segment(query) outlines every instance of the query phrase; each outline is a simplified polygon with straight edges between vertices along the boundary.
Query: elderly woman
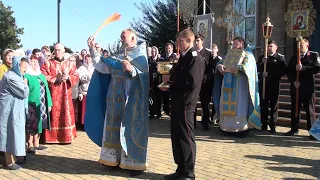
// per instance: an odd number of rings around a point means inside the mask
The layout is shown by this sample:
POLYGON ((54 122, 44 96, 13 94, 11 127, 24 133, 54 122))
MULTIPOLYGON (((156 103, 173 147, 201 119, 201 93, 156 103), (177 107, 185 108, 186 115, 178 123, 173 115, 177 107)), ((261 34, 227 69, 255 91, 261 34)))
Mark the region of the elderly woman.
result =
POLYGON ((82 49, 80 53, 79 58, 77 60, 77 65, 76 63, 78 69, 80 67, 83 65, 85 57, 88 53, 88 52, 86 49, 82 49))
POLYGON ((36 154, 36 150, 42 150, 47 147, 39 145, 40 134, 41 134, 43 129, 47 129, 50 130, 50 116, 49 112, 51 111, 52 103, 51 96, 46 78, 41 72, 39 63, 37 57, 32 55, 30 58, 31 65, 28 69, 27 73, 25 74, 25 78, 27 79, 30 90, 28 100, 28 114, 26 124, 27 139, 28 145, 27 152, 32 154, 36 154))
POLYGON ((50 57, 51 56, 51 52, 50 47, 45 45, 45 46, 42 47, 41 50, 44 56, 46 57, 50 57))
POLYGON ((44 62, 45 63, 47 60, 52 58, 52 54, 50 48, 50 47, 45 45, 45 47, 44 45, 41 49, 41 51, 43 55, 41 59, 39 59, 39 63, 41 69, 42 66, 44 62))
POLYGON ((0 65, 0 80, 1 80, 4 74, 11 68, 12 64, 12 59, 14 55, 14 51, 11 49, 6 49, 3 53, 3 64, 0 65))
MULTIPOLYGON (((79 122, 79 107, 78 109, 79 103, 79 99, 78 101, 79 95, 79 81, 77 81, 74 85, 73 87, 72 85, 72 98, 74 111, 75 117, 75 122, 79 122)), ((73 66, 77 66, 76 57, 73 55, 68 55, 64 58, 66 59, 71 62, 72 62, 71 65, 73 66)), ((78 72, 78 70, 75 71, 78 72)))
POLYGON ((24 80, 23 77, 28 65, 28 60, 24 58, 21 59, 15 56, 12 61, 12 66, 11 70, 6 73, 3 78, 0 82, 0 151, 5 152, 6 162, 6 168, 10 170, 16 170, 21 169, 20 165, 16 164, 16 160, 15 156, 26 156, 25 136, 26 106, 26 101, 29 94, 29 89, 27 85, 27 80, 24 80))
POLYGON ((94 68, 91 55, 89 54, 88 53, 85 57, 83 66, 81 66, 78 70, 79 77, 80 81, 79 92, 79 99, 81 102, 79 106, 79 114, 80 120, 79 125, 81 125, 81 127, 84 123, 85 107, 86 101, 86 97, 90 81, 91 78, 94 71, 94 68))

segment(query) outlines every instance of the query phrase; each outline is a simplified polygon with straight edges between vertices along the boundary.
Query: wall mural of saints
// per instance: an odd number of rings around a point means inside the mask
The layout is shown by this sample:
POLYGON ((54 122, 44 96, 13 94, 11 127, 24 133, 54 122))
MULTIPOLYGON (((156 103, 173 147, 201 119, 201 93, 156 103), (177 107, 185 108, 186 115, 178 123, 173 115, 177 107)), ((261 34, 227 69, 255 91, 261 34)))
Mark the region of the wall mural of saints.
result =
POLYGON ((256 11, 256 0, 247 0, 246 3, 246 15, 255 15, 256 11))
POLYGON ((244 5, 245 1, 243 0, 234 0, 234 11, 238 14, 244 14, 244 10, 245 4, 244 5))
POLYGON ((244 16, 245 20, 239 24, 235 26, 235 36, 240 36, 244 38, 245 40, 245 44, 248 45, 248 44, 252 47, 256 47, 256 0, 234 0, 233 5, 234 3, 234 11, 238 14, 240 14, 244 16))

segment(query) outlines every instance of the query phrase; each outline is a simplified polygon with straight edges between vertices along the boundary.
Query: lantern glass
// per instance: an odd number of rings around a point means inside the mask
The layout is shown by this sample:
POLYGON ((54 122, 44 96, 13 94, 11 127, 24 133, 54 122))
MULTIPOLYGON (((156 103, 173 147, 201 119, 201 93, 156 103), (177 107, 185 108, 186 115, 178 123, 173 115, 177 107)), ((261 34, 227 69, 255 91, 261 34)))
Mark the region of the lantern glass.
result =
POLYGON ((267 33, 268 37, 271 37, 272 29, 273 31, 273 26, 271 25, 272 26, 268 26, 268 35, 267 33))
POLYGON ((267 38, 271 37, 273 26, 269 24, 263 24, 262 27, 263 35, 266 39, 267 38))
POLYGON ((270 19, 268 15, 266 21, 262 26, 262 29, 264 38, 270 38, 272 33, 273 26, 270 22, 270 19))

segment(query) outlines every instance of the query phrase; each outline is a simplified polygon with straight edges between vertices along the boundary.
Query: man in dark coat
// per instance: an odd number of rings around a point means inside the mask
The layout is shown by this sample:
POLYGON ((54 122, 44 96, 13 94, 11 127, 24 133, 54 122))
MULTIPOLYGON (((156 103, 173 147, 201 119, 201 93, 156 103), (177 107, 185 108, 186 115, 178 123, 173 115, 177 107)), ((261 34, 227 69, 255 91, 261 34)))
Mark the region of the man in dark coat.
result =
POLYGON ((259 85, 261 104, 260 102, 261 110, 261 114, 262 130, 267 130, 267 125, 269 125, 271 134, 276 132, 275 127, 278 115, 278 100, 280 88, 280 81, 282 76, 286 74, 287 67, 285 59, 283 55, 277 52, 278 47, 275 41, 268 41, 268 57, 264 59, 264 55, 260 56, 259 61, 258 59, 257 67, 259 75, 259 85), (263 80, 265 77, 265 97, 263 100, 263 80), (271 118, 270 122, 268 124, 269 107, 270 105, 271 112, 270 110, 271 118), (264 72, 264 64, 266 64, 266 72, 264 72))
MULTIPOLYGON (((205 63, 205 70, 203 78, 202 83, 200 94, 200 98, 202 111, 202 120, 201 122, 203 127, 205 131, 209 131, 209 127, 208 125, 210 121, 209 119, 210 115, 209 108, 209 104, 211 101, 213 85, 213 75, 216 65, 216 63, 213 58, 211 51, 203 47, 204 38, 202 35, 198 35, 196 36, 195 37, 196 45, 196 49, 199 54, 201 54, 204 59, 203 60, 205 63)), ((196 113, 195 113, 195 119, 196 117, 196 113)))
MULTIPOLYGON (((165 179, 195 179, 194 169, 195 167, 196 151, 195 136, 193 131, 194 129, 194 112, 201 87, 205 67, 205 63, 202 56, 193 48, 194 38, 195 40, 194 34, 191 29, 186 29, 179 34, 177 42, 182 53, 178 62, 173 68, 170 75, 163 75, 163 81, 171 83, 171 88, 170 90, 172 99, 171 102, 171 106, 174 111, 171 112, 171 138, 174 160, 178 166, 175 173, 165 176, 165 179)), ((165 91, 169 89, 160 89, 165 91)))
MULTIPOLYGON (((313 52, 308 50, 309 45, 309 41, 307 39, 303 39, 300 44, 300 58, 301 64, 297 64, 297 57, 295 54, 290 60, 288 66, 288 71, 287 75, 289 80, 291 84, 290 88, 291 102, 291 130, 284 135, 290 136, 298 134, 299 128, 300 114, 301 104, 303 104, 307 117, 307 127, 309 131, 312 125, 316 121, 315 104, 314 97, 315 99, 315 85, 314 74, 319 73, 320 65, 320 60, 318 52, 313 52), (299 93, 298 100, 298 116, 296 116, 296 89, 299 93), (299 81, 297 81, 297 74, 297 70, 299 73, 299 81)), ((309 137, 312 138, 312 136, 309 137)))
MULTIPOLYGON (((160 61, 164 61, 171 62, 175 60, 176 60, 176 55, 173 51, 173 44, 171 42, 167 42, 165 46, 165 51, 166 53, 161 56, 160 61)), ((170 115, 170 95, 169 91, 163 91, 162 93, 163 111, 164 111, 166 115, 170 115)))

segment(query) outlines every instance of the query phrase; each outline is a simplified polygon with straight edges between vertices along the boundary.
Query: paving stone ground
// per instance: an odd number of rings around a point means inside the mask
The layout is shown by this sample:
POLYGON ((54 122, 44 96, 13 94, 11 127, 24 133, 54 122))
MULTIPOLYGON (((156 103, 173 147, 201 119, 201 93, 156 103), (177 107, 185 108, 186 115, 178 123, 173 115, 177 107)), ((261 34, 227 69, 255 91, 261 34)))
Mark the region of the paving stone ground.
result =
MULTIPOLYGON (((293 179, 317 179, 320 175, 320 142, 309 140, 307 130, 301 130, 299 136, 287 137, 282 134, 290 129, 283 127, 277 127, 278 133, 273 135, 267 132, 251 131, 247 138, 242 138, 223 136, 216 125, 211 125, 210 130, 206 132, 201 129, 201 125, 198 121, 198 129, 195 130, 197 147, 196 168, 196 179, 206 179, 210 180, 217 179, 252 179, 257 180, 261 179, 265 180, 282 179, 286 180, 293 179)), ((130 178, 127 171, 114 167, 114 168, 103 166, 97 163, 99 156, 100 149, 87 137, 86 133, 82 131, 78 131, 78 136, 74 143, 70 145, 45 145, 49 148, 43 152, 38 151, 36 155, 28 155, 27 162, 21 171, 10 171, 0 168, 0 180, 11 179, 26 179, 30 180, 37 179, 70 179, 74 180, 81 179, 162 179, 164 175, 171 173, 175 170, 176 166, 173 161, 170 137, 170 121, 166 118, 163 119, 154 119, 150 120, 150 132, 148 158, 148 168, 145 173, 135 178, 130 178)), ((1 164, 4 164, 4 158, 0 157, 1 164)))

